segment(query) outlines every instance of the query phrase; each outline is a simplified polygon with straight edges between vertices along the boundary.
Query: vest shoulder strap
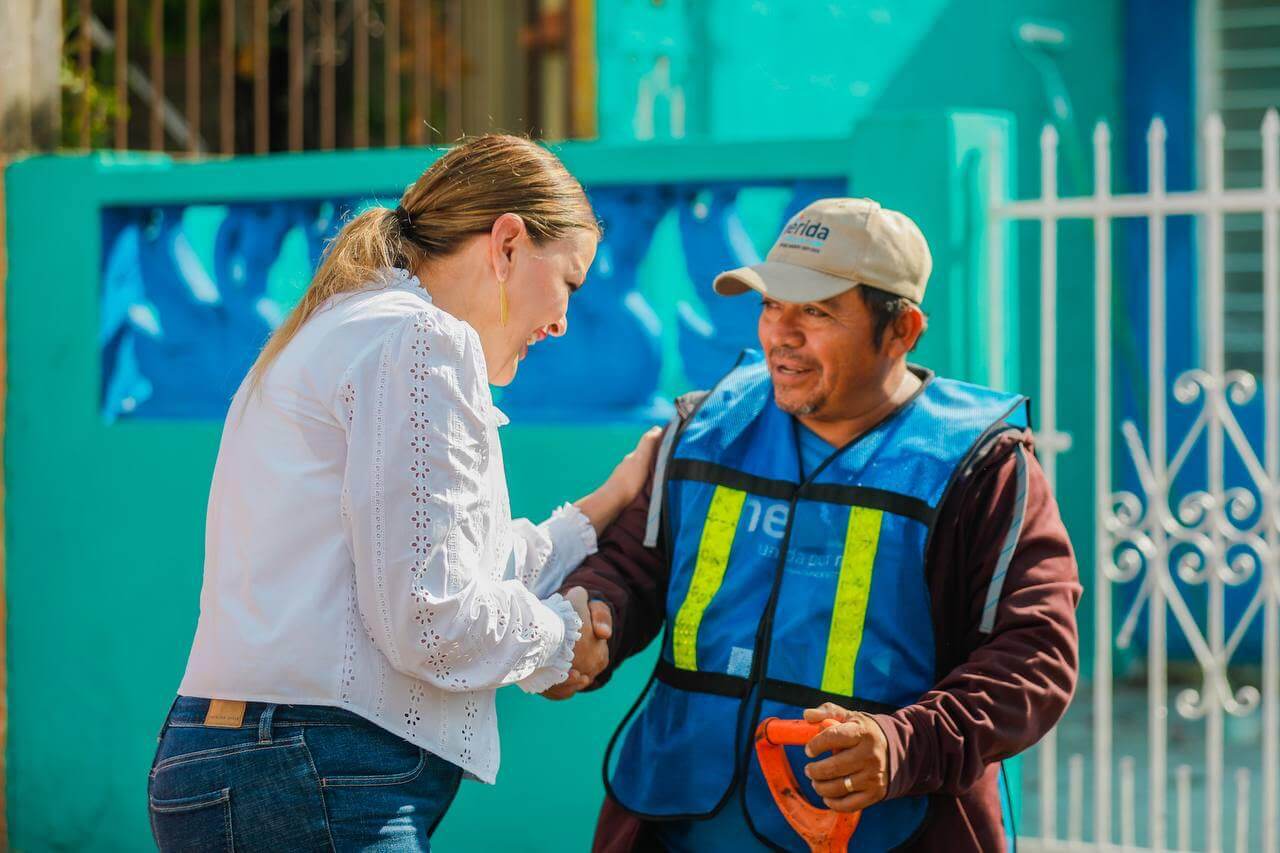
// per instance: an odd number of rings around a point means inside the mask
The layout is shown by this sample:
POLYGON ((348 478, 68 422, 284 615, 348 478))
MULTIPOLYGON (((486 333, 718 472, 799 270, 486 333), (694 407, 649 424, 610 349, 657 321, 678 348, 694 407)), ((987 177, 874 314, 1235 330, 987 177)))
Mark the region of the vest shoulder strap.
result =
POLYGON ((710 392, 706 391, 693 391, 680 396, 675 401, 676 413, 667 426, 664 437, 657 452, 654 471, 654 485, 650 500, 643 543, 644 547, 653 548, 657 547, 660 528, 662 507, 665 490, 666 472, 677 436, 682 424, 694 413, 710 392))

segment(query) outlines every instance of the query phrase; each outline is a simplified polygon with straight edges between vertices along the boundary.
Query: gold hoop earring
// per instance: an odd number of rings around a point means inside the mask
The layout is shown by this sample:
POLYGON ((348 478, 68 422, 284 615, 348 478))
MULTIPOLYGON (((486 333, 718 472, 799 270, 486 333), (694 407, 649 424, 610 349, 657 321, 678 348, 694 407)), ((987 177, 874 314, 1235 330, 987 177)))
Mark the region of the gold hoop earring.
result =
POLYGON ((508 324, 509 311, 506 288, 504 280, 499 280, 500 323, 504 327, 508 324))

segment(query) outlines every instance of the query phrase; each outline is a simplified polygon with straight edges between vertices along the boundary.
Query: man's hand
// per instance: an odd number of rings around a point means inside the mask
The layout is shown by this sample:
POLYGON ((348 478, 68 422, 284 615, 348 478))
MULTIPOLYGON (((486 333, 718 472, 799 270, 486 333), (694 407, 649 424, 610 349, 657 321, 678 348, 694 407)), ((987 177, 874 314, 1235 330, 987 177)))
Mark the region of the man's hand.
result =
POLYGON ((888 749, 885 737, 878 724, 868 715, 849 711, 831 703, 826 703, 819 708, 805 710, 804 717, 807 722, 818 723, 828 719, 839 720, 839 724, 826 729, 811 740, 804 750, 811 759, 830 751, 831 757, 809 763, 805 770, 815 789, 830 809, 845 812, 859 811, 884 799, 888 785, 888 749))
POLYGON ((555 700, 567 699, 589 686, 606 667, 609 659, 608 641, 612 633, 612 612, 608 604, 602 601, 587 601, 587 591, 581 587, 574 587, 567 592, 565 597, 573 604, 583 622, 580 638, 575 646, 573 666, 566 680, 544 692, 542 696, 555 700))

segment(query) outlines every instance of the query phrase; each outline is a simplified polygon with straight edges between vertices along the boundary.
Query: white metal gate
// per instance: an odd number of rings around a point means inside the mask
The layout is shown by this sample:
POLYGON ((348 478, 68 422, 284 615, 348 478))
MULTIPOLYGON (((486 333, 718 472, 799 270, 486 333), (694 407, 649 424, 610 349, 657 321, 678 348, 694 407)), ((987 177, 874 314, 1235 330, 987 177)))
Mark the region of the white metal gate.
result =
MULTIPOLYGON (((990 170, 989 236, 993 258, 1001 258, 1010 222, 1033 221, 1040 224, 1039 456, 1050 481, 1057 486, 1058 460, 1071 444, 1059 431, 1059 379, 1094 382, 1095 565, 1081 565, 1082 582, 1096 614, 1094 669, 1087 718, 1091 747, 1067 756, 1062 769, 1058 731, 1036 748, 1037 783, 1027 796, 1038 801, 1022 849, 1221 849, 1280 851, 1280 117, 1271 109, 1262 124, 1263 180, 1261 188, 1233 189, 1223 186, 1223 121, 1211 115, 1202 128, 1202 188, 1188 192, 1166 192, 1165 125, 1157 118, 1147 132, 1148 188, 1143 194, 1112 194, 1110 131, 1100 123, 1093 134, 1093 194, 1060 199, 1057 189, 1058 135, 1050 126, 1041 135, 1041 197, 1008 202, 1003 196, 998 146, 990 170), (1224 219, 1239 214, 1260 215, 1263 358, 1260 375, 1228 367, 1224 321, 1224 219), (1060 223, 1071 219, 1092 222, 1094 375, 1085 377, 1058 363, 1058 239, 1060 223), (1198 225, 1199 356, 1194 367, 1173 376, 1167 369, 1166 237, 1169 218, 1194 216, 1198 225), (1112 226, 1122 219, 1146 223, 1148 281, 1128 284, 1146 289, 1147 317, 1113 317, 1112 226), (1145 414, 1119 424, 1113 419, 1113 321, 1147 325, 1145 414), (1119 734, 1124 711, 1117 702, 1117 654, 1135 656, 1147 679, 1134 738, 1119 734), (1193 684, 1171 687, 1169 647, 1175 639, 1190 647, 1193 684), (1241 641, 1262 620, 1262 653, 1256 672, 1235 667, 1241 641), (1254 726, 1257 747, 1229 747, 1224 735, 1242 720, 1254 726), (1228 620, 1227 595, 1252 590, 1238 618, 1228 620), (1245 406, 1262 409, 1259 429, 1242 428, 1240 413, 1245 406), (1244 479, 1230 483, 1224 472, 1229 457, 1244 479), (1171 772, 1171 724, 1179 731, 1176 757, 1171 772), (1136 474, 1137 488, 1125 486, 1121 463, 1136 474), (1188 759, 1187 731, 1198 738, 1188 759), (1134 636, 1145 618, 1145 638, 1134 636)), ((993 306, 1003 291, 1001 263, 991 263, 993 306)))

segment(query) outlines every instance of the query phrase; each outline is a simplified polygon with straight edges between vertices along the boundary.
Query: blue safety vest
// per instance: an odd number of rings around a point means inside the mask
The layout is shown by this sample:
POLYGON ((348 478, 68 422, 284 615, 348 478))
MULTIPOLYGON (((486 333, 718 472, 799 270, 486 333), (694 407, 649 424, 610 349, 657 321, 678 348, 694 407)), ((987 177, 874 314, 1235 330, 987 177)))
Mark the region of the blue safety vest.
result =
MULTIPOLYGON (((801 475, 794 420, 775 406, 768 370, 758 353, 748 352, 683 424, 663 461, 661 506, 671 570, 662 650, 651 681, 612 738, 606 758, 606 784, 612 797, 631 812, 653 820, 707 818, 728 806, 743 809, 755 835, 778 849, 807 850, 777 810, 754 757, 752 732, 764 717, 800 718, 804 709, 829 701, 854 710, 890 712, 914 702, 938 681, 925 556, 936 514, 957 474, 995 434, 1028 426, 1026 398, 932 377, 914 398, 873 429, 836 451, 818 469, 801 475)), ((885 801, 865 810, 853 843, 858 851, 889 850, 908 840, 924 821, 926 797, 885 801)), ((821 807, 803 772, 803 750, 789 750, 800 787, 821 807)))

